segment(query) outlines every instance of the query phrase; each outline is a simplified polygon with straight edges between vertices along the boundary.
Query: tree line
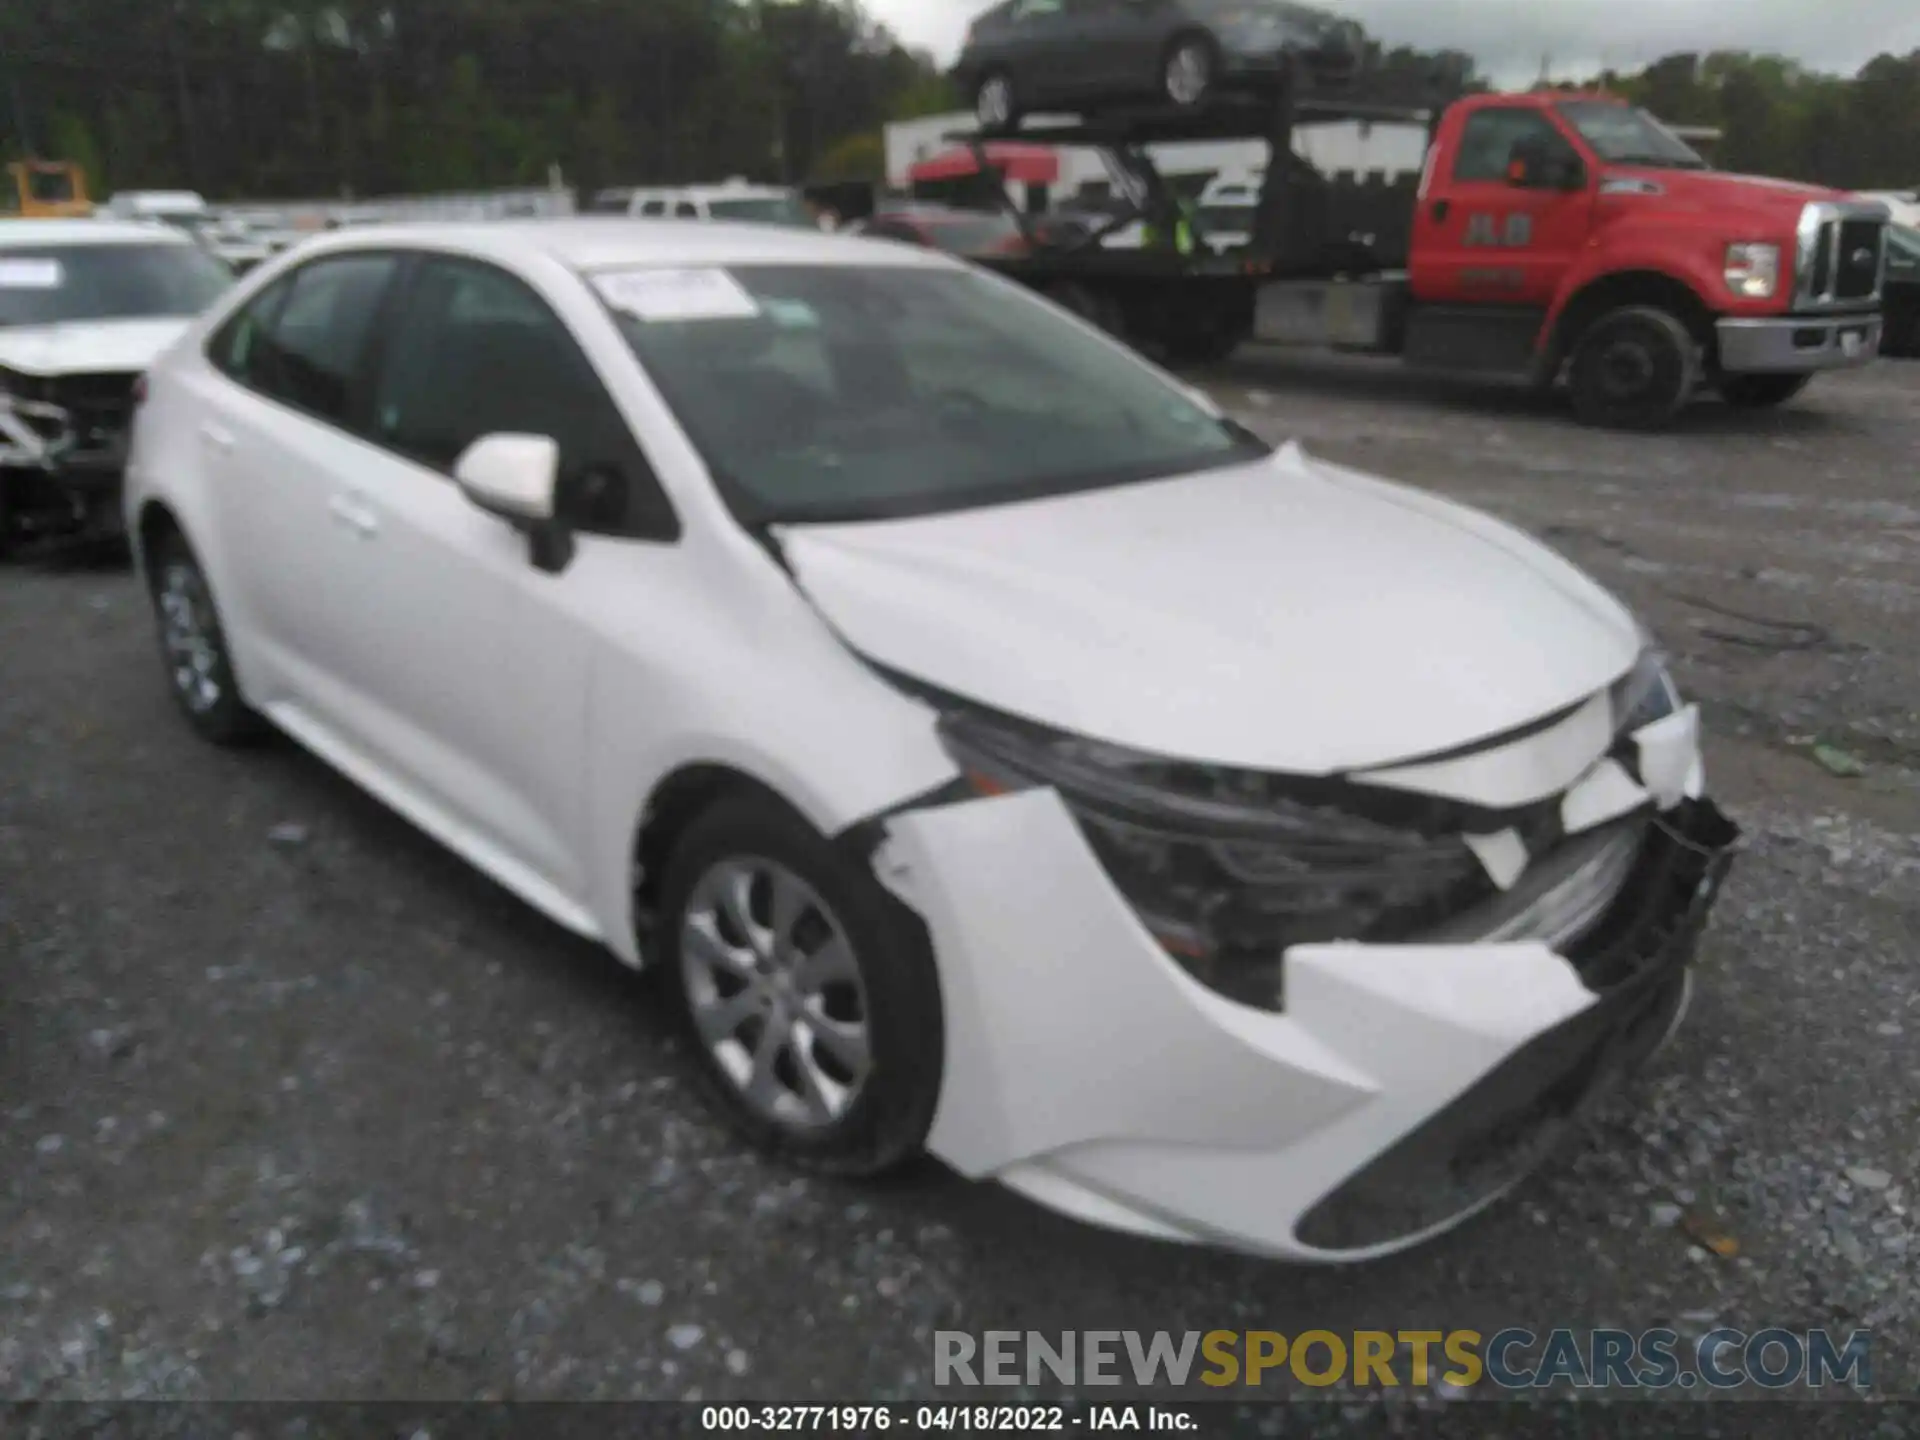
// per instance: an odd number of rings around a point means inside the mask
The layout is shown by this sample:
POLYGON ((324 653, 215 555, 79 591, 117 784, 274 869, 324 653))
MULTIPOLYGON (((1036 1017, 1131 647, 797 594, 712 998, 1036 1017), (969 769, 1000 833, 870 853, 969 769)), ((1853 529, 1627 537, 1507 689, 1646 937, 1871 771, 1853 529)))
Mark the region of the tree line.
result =
MULTIPOLYGON (((544 183, 555 166, 575 186, 706 181, 736 174, 764 180, 878 178, 883 123, 959 105, 931 56, 907 47, 851 0, 57 0, 0 0, 0 153, 34 152, 83 164, 95 188, 194 188, 214 198, 306 198, 483 189, 544 183)), ((1878 57, 1851 78, 1812 73, 1778 57, 1733 53, 1669 56, 1637 73, 1605 75, 1603 83, 1675 123, 1717 125, 1726 132, 1716 158, 1729 167, 1858 189, 1920 186, 1920 54, 1878 57)), ((1431 58, 1375 48, 1386 69, 1439 63, 1458 82, 1473 84, 1470 59, 1453 53, 1431 58)))

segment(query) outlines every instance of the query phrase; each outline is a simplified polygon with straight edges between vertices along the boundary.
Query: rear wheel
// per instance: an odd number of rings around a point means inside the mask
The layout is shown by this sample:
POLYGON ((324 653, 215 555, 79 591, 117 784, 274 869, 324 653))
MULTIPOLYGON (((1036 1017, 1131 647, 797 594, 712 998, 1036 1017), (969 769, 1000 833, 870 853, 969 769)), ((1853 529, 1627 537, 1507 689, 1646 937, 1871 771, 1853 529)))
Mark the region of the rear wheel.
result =
POLYGON ((205 575, 187 543, 176 533, 158 538, 147 557, 161 648, 173 696, 189 723, 205 739, 219 745, 238 745, 258 738, 267 728, 264 721, 241 698, 221 621, 205 575))
POLYGON ((985 133, 1003 133, 1017 128, 1020 118, 1018 103, 1011 76, 1002 70, 987 74, 982 80, 975 93, 975 116, 978 127, 985 133))
POLYGON ((1699 348, 1685 324, 1670 312, 1650 306, 1628 306, 1603 315, 1591 324, 1574 347, 1569 380, 1576 417, 1584 424, 1626 430, 1655 430, 1668 425, 1690 399, 1699 379, 1699 348))
POLYGON ((1800 394, 1811 382, 1811 375, 1777 374, 1746 374, 1723 376, 1718 385, 1719 391, 1728 404, 1741 408, 1756 409, 1780 405, 1800 394))
POLYGON ((943 1022, 937 971, 922 925, 865 869, 772 799, 749 794, 722 800, 688 827, 667 865, 658 912, 665 968, 681 1002, 681 1021, 709 1087, 736 1128, 761 1149, 821 1172, 864 1176, 893 1168, 917 1156, 931 1123, 943 1070, 943 1022))
POLYGON ((1196 108, 1211 97, 1218 72, 1218 49, 1209 37, 1195 34, 1179 38, 1169 48, 1162 68, 1162 86, 1165 97, 1174 104, 1183 108, 1196 108))

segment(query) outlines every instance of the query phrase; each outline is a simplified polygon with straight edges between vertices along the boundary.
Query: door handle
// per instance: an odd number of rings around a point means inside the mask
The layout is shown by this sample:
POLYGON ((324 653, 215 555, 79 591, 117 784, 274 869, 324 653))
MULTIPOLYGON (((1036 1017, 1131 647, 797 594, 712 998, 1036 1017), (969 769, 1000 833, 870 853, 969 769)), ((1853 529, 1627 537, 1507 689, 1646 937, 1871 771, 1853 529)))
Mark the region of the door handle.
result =
POLYGON ((346 525, 364 537, 372 537, 378 531, 378 517, 361 497, 348 492, 337 494, 329 501, 329 510, 337 521, 346 525))
POLYGON ((232 433, 214 423, 209 422, 203 424, 200 429, 200 434, 204 442, 210 447, 222 453, 227 453, 233 450, 235 443, 232 433))
POLYGON ((1443 199, 1433 202, 1431 209, 1432 218, 1437 222, 1444 222, 1450 212, 1450 202, 1443 199))

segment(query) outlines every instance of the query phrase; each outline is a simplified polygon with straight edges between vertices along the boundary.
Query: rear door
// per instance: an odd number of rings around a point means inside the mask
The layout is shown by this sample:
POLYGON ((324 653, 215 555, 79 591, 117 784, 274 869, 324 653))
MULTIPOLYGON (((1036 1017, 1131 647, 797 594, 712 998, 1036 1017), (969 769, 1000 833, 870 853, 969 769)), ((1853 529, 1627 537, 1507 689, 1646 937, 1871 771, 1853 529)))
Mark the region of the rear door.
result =
POLYGON ((225 578, 236 590, 232 603, 243 629, 255 701, 267 705, 286 700, 317 715, 332 729, 344 725, 348 703, 339 686, 344 638, 335 623, 349 519, 340 497, 361 448, 351 433, 364 375, 362 366, 400 262, 392 254, 369 252, 321 257, 293 271, 226 324, 209 349, 220 378, 211 380, 197 439, 221 490, 220 523, 225 578))
POLYGON ((1062 101, 1075 93, 1076 58, 1073 53, 1076 41, 1069 12, 1069 0, 1016 0, 1004 31, 997 38, 991 68, 1008 70, 1021 107, 1029 112, 1062 101))
POLYGON ((1572 139, 1539 108, 1488 104, 1452 120, 1429 162, 1429 173, 1416 216, 1410 268, 1412 291, 1422 303, 1478 304, 1546 310, 1590 232, 1595 198, 1596 170, 1572 139), (1582 168, 1581 188, 1564 190, 1517 185, 1508 178, 1515 145, 1524 142, 1541 142, 1553 155, 1582 168))
POLYGON ((1076 89, 1104 94, 1157 94, 1162 55, 1182 16, 1177 0, 1067 0, 1074 43, 1063 61, 1076 89))

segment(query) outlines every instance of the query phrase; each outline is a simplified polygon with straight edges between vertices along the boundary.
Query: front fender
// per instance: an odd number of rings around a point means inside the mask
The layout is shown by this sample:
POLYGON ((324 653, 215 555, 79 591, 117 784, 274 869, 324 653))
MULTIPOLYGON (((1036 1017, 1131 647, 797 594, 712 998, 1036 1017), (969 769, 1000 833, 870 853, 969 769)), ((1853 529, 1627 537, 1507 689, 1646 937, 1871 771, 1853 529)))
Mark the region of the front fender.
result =
POLYGON ((1669 236, 1664 243, 1651 234, 1626 245, 1608 244, 1582 255, 1569 270, 1556 293, 1540 335, 1543 352, 1556 345, 1561 323, 1574 301, 1597 284, 1630 275, 1656 276, 1684 287, 1702 307, 1711 313, 1723 313, 1731 308, 1725 300, 1709 298, 1725 287, 1721 274, 1707 256, 1676 250, 1669 236))

